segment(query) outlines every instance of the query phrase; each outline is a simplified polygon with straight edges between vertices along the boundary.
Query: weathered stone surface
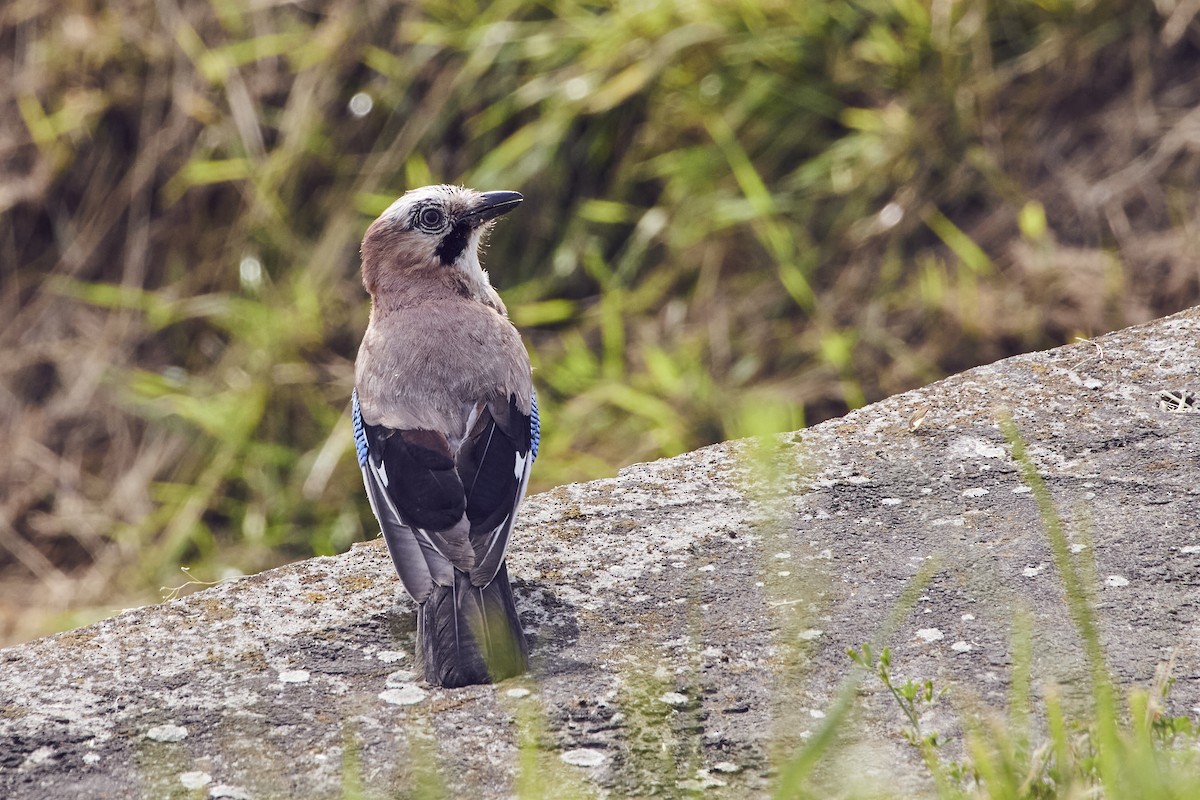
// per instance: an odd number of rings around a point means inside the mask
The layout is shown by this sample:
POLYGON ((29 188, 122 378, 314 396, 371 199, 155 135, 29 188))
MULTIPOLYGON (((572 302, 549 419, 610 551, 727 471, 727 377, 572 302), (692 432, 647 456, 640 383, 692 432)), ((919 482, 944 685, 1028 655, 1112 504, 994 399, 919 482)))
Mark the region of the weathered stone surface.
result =
MULTIPOLYGON (((778 754, 818 728, 850 666, 845 650, 879 636, 911 578, 933 559, 937 568, 915 605, 889 629, 898 673, 953 687, 950 699, 928 724, 954 734, 954 708, 1006 702, 1012 619, 1022 609, 1033 615, 1035 684, 1053 679, 1069 689, 1086 675, 1034 499, 1021 481, 996 419, 1010 412, 1050 489, 1076 549, 1096 563, 1096 601, 1110 667, 1124 685, 1149 684, 1159 663, 1175 657, 1174 712, 1192 714, 1200 703, 1200 637, 1200 414, 1163 410, 1161 392, 1200 391, 1200 309, 1085 342, 976 369, 758 448, 735 442, 622 471, 618 478, 562 487, 528 500, 509 562, 535 657, 527 680, 449 691, 423 686, 412 676, 412 613, 379 542, 228 583, 177 601, 127 612, 98 624, 0 652, 0 796, 7 798, 192 797, 310 798, 402 795, 420 783, 484 798, 537 787, 623 795, 697 791, 739 798, 766 793, 778 754)), ((823 767, 837 781, 883 782, 895 796, 928 788, 916 755, 900 736, 900 713, 867 681, 840 757, 854 768, 823 767)))

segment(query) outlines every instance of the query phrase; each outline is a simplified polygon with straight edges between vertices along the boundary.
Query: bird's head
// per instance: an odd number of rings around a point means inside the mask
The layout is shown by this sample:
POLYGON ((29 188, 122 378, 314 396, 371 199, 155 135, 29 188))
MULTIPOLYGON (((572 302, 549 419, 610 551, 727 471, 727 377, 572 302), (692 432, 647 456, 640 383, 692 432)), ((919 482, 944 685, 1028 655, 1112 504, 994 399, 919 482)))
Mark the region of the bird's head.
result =
POLYGON ((519 193, 508 191, 479 192, 462 186, 434 185, 408 191, 388 207, 368 228, 362 243, 363 281, 368 291, 376 297, 391 290, 402 291, 412 280, 434 278, 436 282, 463 289, 483 299, 493 294, 487 274, 480 265, 478 254, 481 240, 495 218, 515 208, 523 199, 519 193))

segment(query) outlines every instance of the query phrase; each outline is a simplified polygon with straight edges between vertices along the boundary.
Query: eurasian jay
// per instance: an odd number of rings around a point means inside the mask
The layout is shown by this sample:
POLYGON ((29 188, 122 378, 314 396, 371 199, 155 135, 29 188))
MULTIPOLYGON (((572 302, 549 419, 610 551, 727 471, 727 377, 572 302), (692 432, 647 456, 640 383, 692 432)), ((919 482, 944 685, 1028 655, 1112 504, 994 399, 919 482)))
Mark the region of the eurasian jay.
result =
POLYGON ((506 550, 539 443, 539 422, 528 353, 479 260, 479 244, 495 218, 514 209, 524 198, 512 191, 479 192, 462 187, 440 185, 411 190, 395 201, 366 231, 361 248, 363 282, 372 299, 370 318, 356 361, 356 386, 352 401, 355 445, 369 500, 404 588, 418 604, 417 648, 426 681, 448 687, 490 682, 522 673, 527 667, 527 649, 505 565, 506 550))

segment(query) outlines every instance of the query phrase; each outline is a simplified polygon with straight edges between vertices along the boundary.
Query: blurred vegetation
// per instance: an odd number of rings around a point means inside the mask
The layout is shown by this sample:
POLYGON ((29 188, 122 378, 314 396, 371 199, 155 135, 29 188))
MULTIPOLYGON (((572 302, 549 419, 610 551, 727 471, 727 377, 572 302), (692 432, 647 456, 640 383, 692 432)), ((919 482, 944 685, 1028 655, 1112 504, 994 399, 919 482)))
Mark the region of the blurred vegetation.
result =
POLYGON ((47 612, 148 600, 186 564, 205 579, 344 548, 375 531, 353 462, 347 408, 353 360, 368 308, 357 274, 357 242, 368 221, 407 187, 441 181, 524 192, 529 201, 497 227, 485 261, 532 350, 545 429, 534 489, 611 473, 617 466, 751 433, 799 427, 979 363, 1139 322, 1196 303, 1200 32, 1193 2, 1120 0, 664 2, 298 2, 11 0, 0 9, 0 406, 9 456, 0 463, 0 642, 80 619, 46 619, 47 612))

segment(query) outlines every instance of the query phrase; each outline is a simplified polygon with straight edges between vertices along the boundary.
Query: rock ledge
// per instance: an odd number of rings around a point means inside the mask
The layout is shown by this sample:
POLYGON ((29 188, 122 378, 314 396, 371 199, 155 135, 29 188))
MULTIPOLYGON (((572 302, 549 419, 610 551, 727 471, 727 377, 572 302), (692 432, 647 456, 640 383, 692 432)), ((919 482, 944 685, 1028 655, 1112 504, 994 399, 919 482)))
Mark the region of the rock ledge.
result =
MULTIPOLYGON (((846 650, 878 636, 900 595, 926 563, 936 562, 934 576, 888 636, 900 673, 952 687, 951 700, 929 725, 953 736, 955 701, 1004 705, 1013 615, 1031 613, 1035 634, 1035 683, 1081 684, 1086 675, 1034 500, 1021 481, 997 420, 1010 413, 1063 514, 1074 550, 1095 560, 1097 603, 1110 667, 1125 685, 1150 683, 1157 665, 1173 657, 1177 676, 1194 677, 1200 669, 1196 625, 1200 592, 1200 387, 1200 308, 1090 341, 984 366, 767 444, 729 443, 621 471, 617 478, 561 487, 527 501, 509 564, 535 657, 531 676, 496 686, 441 691, 421 684, 412 673, 412 614, 379 541, 357 546, 343 556, 305 561, 0 652, 0 796, 8 798, 203 797, 289 798, 391 797, 421 783, 470 797, 505 797, 520 790, 625 796, 660 792, 742 797, 766 794, 775 769, 774 756, 816 731, 850 665, 846 650)), ((850 740, 823 769, 844 788, 886 786, 896 795, 929 789, 917 755, 900 736, 901 714, 867 682, 850 740)), ((1180 679, 1170 697, 1174 713, 1197 713, 1200 681, 1180 679)))

